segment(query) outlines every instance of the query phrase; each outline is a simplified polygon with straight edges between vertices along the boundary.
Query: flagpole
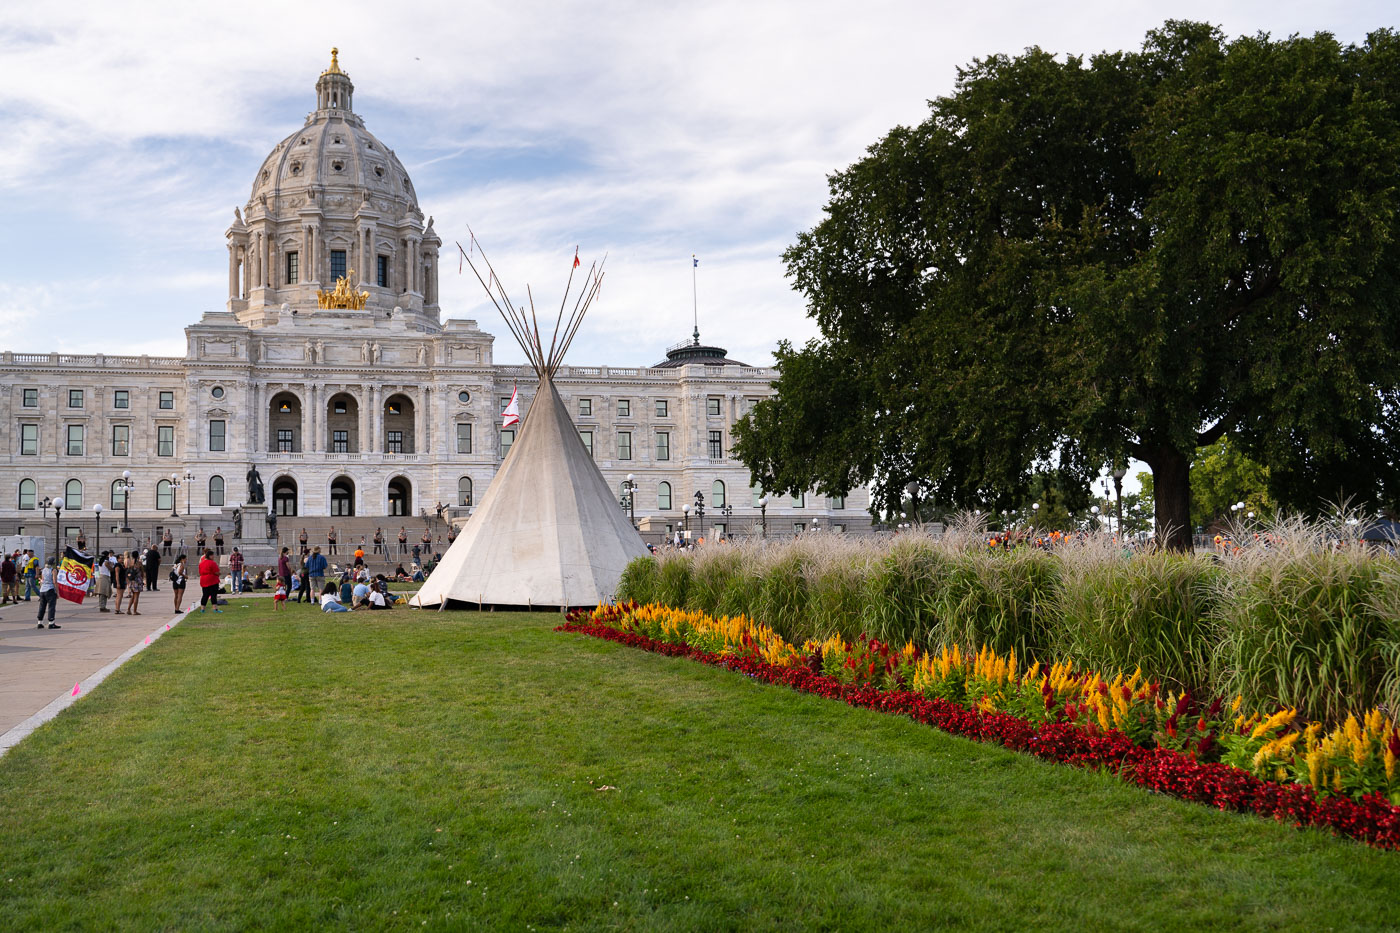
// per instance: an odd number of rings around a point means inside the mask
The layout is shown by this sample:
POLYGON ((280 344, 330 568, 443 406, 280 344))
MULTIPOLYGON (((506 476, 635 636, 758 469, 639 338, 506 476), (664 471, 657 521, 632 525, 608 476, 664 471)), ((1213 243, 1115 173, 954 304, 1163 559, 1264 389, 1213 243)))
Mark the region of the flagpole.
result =
POLYGON ((692 284, 693 306, 694 328, 693 337, 696 345, 699 346, 698 319, 698 304, 696 280, 697 275, 698 261, 693 253, 692 256, 692 284))

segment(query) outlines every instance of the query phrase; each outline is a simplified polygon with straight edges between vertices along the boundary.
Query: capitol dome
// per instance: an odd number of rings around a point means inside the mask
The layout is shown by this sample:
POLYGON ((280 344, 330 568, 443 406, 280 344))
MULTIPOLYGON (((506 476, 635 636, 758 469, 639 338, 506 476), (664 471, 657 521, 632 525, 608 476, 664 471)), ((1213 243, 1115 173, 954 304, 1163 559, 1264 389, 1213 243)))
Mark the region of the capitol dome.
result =
POLYGON ((230 307, 244 324, 259 326, 274 323, 281 306, 328 316, 373 318, 374 311, 400 308, 435 325, 439 319, 436 290, 438 239, 429 219, 426 229, 410 177, 395 153, 365 128, 363 119, 352 110, 354 87, 333 49, 331 64, 316 81, 316 107, 302 127, 279 142, 257 170, 249 200, 227 233, 230 252, 230 307))

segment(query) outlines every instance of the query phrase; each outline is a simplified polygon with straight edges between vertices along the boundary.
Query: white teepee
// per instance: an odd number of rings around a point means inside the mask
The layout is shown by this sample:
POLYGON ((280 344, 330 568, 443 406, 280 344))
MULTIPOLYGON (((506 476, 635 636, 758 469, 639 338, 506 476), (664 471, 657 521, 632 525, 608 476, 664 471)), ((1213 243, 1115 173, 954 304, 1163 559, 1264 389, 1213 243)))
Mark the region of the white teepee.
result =
MULTIPOLYGON (((543 347, 532 306, 530 314, 514 309, 484 255, 490 278, 482 282, 539 376, 538 387, 514 444, 468 523, 411 603, 418 606, 459 606, 548 607, 592 606, 611 598, 627 563, 649 553, 578 434, 551 380, 602 282, 601 264, 594 264, 566 322, 563 315, 569 289, 561 306, 548 354, 543 347)), ((465 250, 462 258, 481 277, 465 250)))

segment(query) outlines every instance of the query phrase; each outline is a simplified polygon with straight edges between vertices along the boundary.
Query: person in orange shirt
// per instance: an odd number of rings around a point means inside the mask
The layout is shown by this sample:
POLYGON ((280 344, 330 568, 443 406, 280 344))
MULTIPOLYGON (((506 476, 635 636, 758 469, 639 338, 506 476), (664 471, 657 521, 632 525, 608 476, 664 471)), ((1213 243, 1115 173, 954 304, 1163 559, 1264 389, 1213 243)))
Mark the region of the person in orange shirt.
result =
POLYGON ((354 564, 356 567, 363 565, 365 553, 362 546, 355 549, 354 554, 354 564))

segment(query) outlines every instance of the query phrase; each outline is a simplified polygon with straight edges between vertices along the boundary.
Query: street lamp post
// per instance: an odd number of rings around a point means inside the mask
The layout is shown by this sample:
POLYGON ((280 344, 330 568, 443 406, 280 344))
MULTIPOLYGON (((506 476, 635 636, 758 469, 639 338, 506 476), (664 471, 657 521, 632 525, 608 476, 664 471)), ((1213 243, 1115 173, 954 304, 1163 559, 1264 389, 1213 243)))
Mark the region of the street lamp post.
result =
POLYGON ((697 520, 697 529, 702 536, 704 535, 704 526, 703 524, 705 511, 704 508, 704 501, 705 497, 701 491, 697 491, 694 496, 695 506, 695 512, 697 520))
POLYGON ((719 508, 724 520, 726 537, 729 529, 728 527, 733 511, 733 507, 727 501, 726 504, 719 508))
POLYGON ((170 518, 178 518, 177 503, 178 490, 182 485, 179 474, 171 473, 170 479, 172 490, 172 510, 170 518))
POLYGON ((59 497, 52 500, 52 504, 55 512, 55 548, 54 553, 56 562, 58 560, 61 545, 60 538, 60 517, 65 503, 63 497, 59 497))
POLYGON ((766 509, 770 499, 766 495, 761 497, 758 502, 760 511, 761 527, 761 537, 766 539, 766 509))
POLYGON ((635 480, 634 474, 628 474, 625 481, 624 486, 626 493, 629 518, 634 528, 636 527, 635 516, 635 494, 637 487, 635 480))
POLYGON ((912 481, 906 484, 905 491, 909 494, 911 502, 911 510, 913 514, 913 524, 919 523, 919 518, 917 498, 919 487, 918 483, 912 481))
POLYGON ((100 543, 101 525, 101 517, 104 507, 100 502, 93 505, 93 509, 96 514, 96 540, 93 554, 97 555, 101 553, 100 543))
POLYGON ((689 531, 689 516, 691 508, 689 504, 684 504, 682 508, 683 512, 683 527, 686 534, 688 535, 689 531))
POLYGON ((41 500, 38 504, 42 510, 44 523, 46 523, 47 517, 47 511, 53 504, 53 500, 46 496, 45 498, 41 500))
POLYGON ((131 534, 131 530, 129 523, 129 499, 131 491, 135 487, 135 483, 131 479, 131 472, 128 470, 123 472, 121 482, 123 490, 123 525, 121 531, 124 534, 131 534))
POLYGON ((1120 538, 1123 534, 1122 501, 1122 481, 1127 471, 1125 466, 1118 466, 1113 471, 1112 475, 1114 480, 1116 521, 1120 538))
POLYGON ((1095 505, 1090 508, 1091 514, 1091 522, 1094 530, 1098 531, 1098 523, 1100 511, 1099 506, 1095 505))
POLYGON ((187 491, 187 506, 186 517, 192 513, 192 483, 195 477, 191 469, 187 469, 184 475, 184 484, 187 491))

